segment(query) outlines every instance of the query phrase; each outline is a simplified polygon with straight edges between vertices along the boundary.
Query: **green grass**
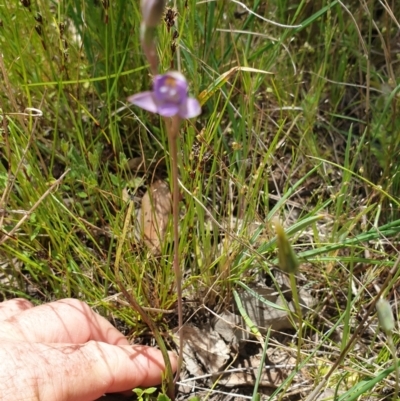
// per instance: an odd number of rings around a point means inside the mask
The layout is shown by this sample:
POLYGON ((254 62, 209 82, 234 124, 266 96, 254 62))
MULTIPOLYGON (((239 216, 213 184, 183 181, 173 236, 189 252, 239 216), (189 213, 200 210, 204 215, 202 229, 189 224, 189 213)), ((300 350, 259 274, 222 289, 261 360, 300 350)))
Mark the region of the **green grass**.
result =
MULTIPOLYGON (((383 54, 382 39, 388 44, 395 35, 400 14, 392 3, 392 14, 384 10, 378 1, 349 1, 344 8, 339 1, 256 1, 238 18, 234 13, 243 10, 233 1, 202 2, 177 0, 177 26, 168 31, 164 24, 158 31, 161 71, 179 67, 190 82, 190 91, 203 102, 203 115, 196 120, 183 123, 180 139, 180 178, 182 191, 179 250, 185 275, 184 290, 200 304, 216 309, 229 297, 239 281, 250 283, 256 269, 271 275, 271 267, 277 262, 276 239, 270 220, 280 217, 302 265, 303 280, 324 289, 315 312, 326 311, 325 297, 334 299, 325 317, 334 325, 341 320, 342 339, 336 342, 312 314, 304 317, 305 338, 312 345, 302 351, 306 362, 320 357, 328 367, 336 361, 320 351, 326 345, 340 353, 354 332, 355 319, 376 294, 374 285, 381 286, 398 258, 400 185, 399 52, 383 54), (172 33, 177 28, 176 52, 172 50, 172 33), (312 344, 313 333, 319 333, 322 343, 312 344), (264 17, 287 27, 268 23, 264 17), (208 294, 196 300, 195 294, 208 294)), ((118 293, 114 268, 116 249, 121 246, 120 270, 125 285, 142 306, 172 311, 175 305, 172 235, 169 229, 161 258, 153 257, 135 236, 132 218, 127 239, 122 236, 129 205, 121 195, 128 185, 136 201, 155 177, 166 179, 170 176, 166 133, 160 118, 127 105, 127 96, 149 88, 152 82, 139 45, 140 12, 137 0, 115 1, 106 11, 100 1, 66 0, 55 2, 36 0, 29 9, 14 1, 0 5, 0 77, 0 264, 4 274, 0 287, 3 299, 22 295, 36 303, 75 296, 89 303, 104 315, 120 318, 132 328, 128 334, 139 335, 148 329, 118 293), (131 168, 133 159, 143 157, 142 169, 131 168), (26 108, 39 109, 43 115, 35 118, 26 108)), ((352 385, 363 390, 363 398, 382 389, 386 382, 367 380, 378 371, 369 358, 379 358, 380 373, 390 370, 390 353, 377 350, 373 342, 362 353, 351 347, 344 357, 347 370, 336 369, 326 386, 351 392, 352 385)), ((174 327, 170 315, 159 312, 148 312, 163 332, 174 327)), ((322 362, 309 371, 316 383, 325 373, 322 362)), ((398 283, 396 271, 384 294, 391 297, 398 283)))

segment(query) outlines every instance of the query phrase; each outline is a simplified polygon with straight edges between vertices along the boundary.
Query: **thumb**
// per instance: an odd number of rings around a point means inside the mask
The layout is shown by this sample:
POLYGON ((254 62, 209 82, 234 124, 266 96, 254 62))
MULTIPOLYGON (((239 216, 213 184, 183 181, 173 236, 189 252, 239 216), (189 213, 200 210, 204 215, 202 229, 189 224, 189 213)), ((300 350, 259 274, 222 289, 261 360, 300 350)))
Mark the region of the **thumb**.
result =
MULTIPOLYGON (((3 343, 0 347, 0 360, 8 362, 0 364, 0 394, 8 395, 13 399, 28 399, 36 401, 92 401, 109 392, 119 392, 137 387, 146 387, 160 384, 165 367, 161 352, 154 348, 142 346, 119 346, 93 341, 81 345, 71 344, 13 343, 3 343)), ((176 357, 171 353, 171 365, 176 371, 176 357)))

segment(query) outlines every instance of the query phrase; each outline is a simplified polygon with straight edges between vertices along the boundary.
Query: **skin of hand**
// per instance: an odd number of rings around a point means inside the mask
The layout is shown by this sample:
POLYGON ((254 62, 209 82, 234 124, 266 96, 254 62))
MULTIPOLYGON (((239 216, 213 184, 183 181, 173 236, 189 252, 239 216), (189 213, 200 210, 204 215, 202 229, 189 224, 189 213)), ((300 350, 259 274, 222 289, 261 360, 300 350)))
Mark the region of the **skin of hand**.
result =
MULTIPOLYGON (((122 392, 137 387, 147 387, 159 384, 165 367, 161 352, 151 347, 129 345, 128 340, 104 318, 92 311, 88 305, 76 299, 65 299, 35 307, 30 302, 23 299, 14 299, 0 303, 0 398, 19 401, 93 401, 105 393, 122 392)), ((172 368, 176 371, 176 356, 170 353, 172 368)))

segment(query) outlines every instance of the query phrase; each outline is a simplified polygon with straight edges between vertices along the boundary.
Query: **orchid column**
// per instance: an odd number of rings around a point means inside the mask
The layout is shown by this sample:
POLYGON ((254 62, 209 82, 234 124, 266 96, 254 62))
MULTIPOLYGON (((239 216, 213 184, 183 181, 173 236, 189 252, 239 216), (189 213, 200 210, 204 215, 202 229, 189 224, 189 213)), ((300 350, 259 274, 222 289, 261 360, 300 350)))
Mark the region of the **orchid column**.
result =
MULTIPOLYGON (((178 230, 179 214, 178 158, 178 148, 177 143, 182 120, 198 116, 201 112, 201 108, 197 99, 188 96, 188 84, 185 78, 180 72, 170 71, 162 75, 158 75, 159 63, 155 38, 156 34, 156 29, 164 12, 165 0, 141 0, 142 19, 141 32, 141 44, 145 55, 150 65, 150 69, 153 75, 153 90, 139 93, 129 97, 128 101, 137 106, 152 113, 156 113, 163 117, 166 127, 169 142, 171 162, 173 203, 174 249, 174 268, 177 293, 179 330, 183 327, 182 298, 182 292, 181 285, 182 277, 179 260, 179 234, 178 230)), ((182 363, 183 347, 183 336, 181 332, 179 336, 180 341, 178 366, 175 383, 179 376, 182 363)))

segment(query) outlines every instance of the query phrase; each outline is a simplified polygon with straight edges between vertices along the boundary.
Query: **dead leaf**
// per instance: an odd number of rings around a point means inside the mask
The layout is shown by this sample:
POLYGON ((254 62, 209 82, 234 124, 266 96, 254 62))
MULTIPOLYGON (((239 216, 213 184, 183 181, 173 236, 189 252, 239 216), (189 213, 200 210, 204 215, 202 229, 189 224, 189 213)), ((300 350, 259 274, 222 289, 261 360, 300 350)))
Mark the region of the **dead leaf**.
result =
MULTIPOLYGON (((273 330, 278 331, 293 328, 292 320, 289 314, 295 312, 293 301, 285 301, 279 293, 275 292, 269 288, 257 288, 252 289, 259 294, 265 301, 269 301, 269 304, 264 302, 248 292, 238 293, 244 309, 251 320, 257 327, 261 333, 265 334, 270 327, 273 330), (287 306, 291 311, 287 310, 287 306)), ((300 305, 301 303, 303 313, 308 312, 316 304, 316 300, 305 290, 301 288, 299 291, 300 305)), ((289 291, 286 295, 291 295, 289 291)))
POLYGON ((224 311, 214 319, 214 329, 227 343, 231 344, 234 349, 238 349, 238 342, 242 339, 241 330, 242 332, 241 326, 242 322, 241 317, 235 314, 228 311, 224 311))
MULTIPOLYGON (((228 371, 222 374, 222 377, 218 380, 218 384, 231 388, 234 388, 240 386, 254 386, 256 379, 257 372, 259 368, 261 359, 261 355, 255 355, 241 361, 237 361, 231 366, 232 372, 228 371)), ((260 386, 265 387, 271 387, 275 388, 280 386, 290 373, 295 363, 295 359, 292 359, 289 355, 283 352, 284 358, 280 360, 279 368, 273 366, 278 363, 272 361, 276 350, 267 350, 267 359, 268 361, 261 377, 260 386), (281 366, 288 365, 288 369, 281 366)))
POLYGON ((144 170, 145 165, 145 161, 142 155, 138 157, 135 157, 128 160, 127 163, 127 168, 136 172, 143 170, 144 170))
POLYGON ((317 398, 316 397, 316 401, 333 401, 335 397, 335 393, 337 393, 332 389, 328 388, 321 392, 317 398))
POLYGON ((221 371, 229 359, 230 357, 230 349, 217 333, 210 327, 206 329, 201 329, 191 326, 183 326, 178 334, 184 336, 184 350, 183 355, 185 363, 188 369, 190 368, 192 374, 198 375, 202 368, 193 366, 196 358, 204 367, 208 373, 213 373, 221 371))
MULTIPOLYGON (((270 302, 267 304, 258 299, 253 295, 247 292, 241 292, 239 295, 241 302, 245 311, 251 320, 257 327, 259 331, 264 334, 270 329, 279 331, 285 329, 293 327, 289 317, 289 313, 286 309, 286 305, 277 305, 277 302, 280 298, 277 292, 270 288, 254 288, 253 290, 263 299, 270 302)), ((294 307, 288 302, 288 306, 294 311, 294 307)), ((242 326, 245 327, 245 322, 243 321, 242 326)), ((249 336, 244 335, 243 339, 249 336)))
POLYGON ((163 181, 159 180, 154 182, 142 198, 141 209, 141 217, 140 222, 142 237, 145 243, 154 255, 159 255, 161 252, 161 244, 164 239, 172 207, 172 197, 167 183, 163 181))

